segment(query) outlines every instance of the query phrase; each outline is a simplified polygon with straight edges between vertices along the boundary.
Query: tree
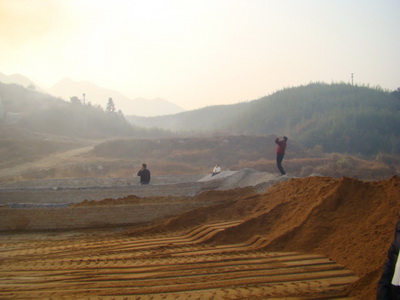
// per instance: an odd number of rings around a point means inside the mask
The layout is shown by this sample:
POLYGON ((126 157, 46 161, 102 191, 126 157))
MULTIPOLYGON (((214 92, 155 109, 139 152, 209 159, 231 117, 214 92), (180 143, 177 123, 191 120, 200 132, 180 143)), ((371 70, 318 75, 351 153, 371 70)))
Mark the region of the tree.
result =
POLYGON ((77 97, 75 96, 71 97, 70 96, 70 100, 71 104, 82 104, 81 100, 77 97))
POLYGON ((391 93, 396 99, 400 99, 400 88, 396 88, 398 89, 396 90, 391 93))
POLYGON ((109 98, 107 105, 106 111, 109 112, 115 112, 115 106, 112 98, 109 98))

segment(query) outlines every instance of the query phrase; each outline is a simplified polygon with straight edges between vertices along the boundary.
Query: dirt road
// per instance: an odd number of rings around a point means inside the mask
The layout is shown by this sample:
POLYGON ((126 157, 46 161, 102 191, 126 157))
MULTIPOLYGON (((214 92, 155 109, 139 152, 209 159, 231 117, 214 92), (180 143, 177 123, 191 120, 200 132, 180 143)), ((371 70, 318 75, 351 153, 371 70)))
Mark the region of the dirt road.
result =
POLYGON ((0 179, 6 181, 13 178, 17 178, 23 174, 28 172, 32 170, 44 170, 53 168, 53 167, 61 165, 76 157, 93 150, 94 145, 78 148, 63 152, 50 155, 42 159, 31 162, 20 164, 14 167, 2 169, 0 171, 0 179))

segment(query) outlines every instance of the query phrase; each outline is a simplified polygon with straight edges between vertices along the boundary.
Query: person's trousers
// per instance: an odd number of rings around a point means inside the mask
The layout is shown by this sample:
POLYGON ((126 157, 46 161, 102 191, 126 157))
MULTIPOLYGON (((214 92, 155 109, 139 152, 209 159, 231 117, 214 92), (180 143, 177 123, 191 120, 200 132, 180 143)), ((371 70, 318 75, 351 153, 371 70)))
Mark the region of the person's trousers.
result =
POLYGON ((277 153, 276 162, 277 162, 277 166, 279 170, 282 175, 285 175, 286 173, 283 168, 282 166, 282 162, 284 155, 285 154, 277 153))

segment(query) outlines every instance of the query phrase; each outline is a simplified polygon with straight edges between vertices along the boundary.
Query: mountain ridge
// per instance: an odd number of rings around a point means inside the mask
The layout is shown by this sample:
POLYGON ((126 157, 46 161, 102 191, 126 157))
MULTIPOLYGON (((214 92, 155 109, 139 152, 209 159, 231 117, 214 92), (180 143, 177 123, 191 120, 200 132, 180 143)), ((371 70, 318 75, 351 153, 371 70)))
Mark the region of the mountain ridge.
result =
POLYGON ((93 104, 105 107, 107 104, 109 98, 112 98, 117 110, 121 110, 126 115, 155 116, 172 114, 184 111, 184 109, 164 99, 158 98, 150 100, 143 98, 139 98, 131 99, 127 97, 120 92, 115 90, 101 87, 96 84, 89 81, 76 81, 69 78, 64 78, 48 90, 53 95, 69 99, 69 97, 76 96, 79 98, 85 94, 85 99, 93 104))
POLYGON ((91 102, 94 105, 99 105, 104 108, 107 104, 109 98, 112 98, 117 110, 121 110, 126 115, 133 115, 144 116, 146 117, 173 114, 185 111, 183 108, 167 100, 157 97, 153 99, 148 99, 141 97, 139 97, 132 99, 124 95, 120 92, 112 89, 102 87, 96 84, 86 80, 80 81, 76 81, 67 77, 61 80, 48 89, 44 88, 34 82, 24 75, 18 74, 6 75, 0 72, 0 82, 8 84, 16 84, 21 85, 26 88, 30 88, 50 95, 64 99, 65 101, 69 101, 71 97, 77 97, 83 100, 91 102), (83 94, 85 94, 85 99, 83 99, 83 94))
POLYGON ((400 129, 400 91, 391 92, 380 89, 341 83, 328 84, 322 83, 312 83, 307 85, 283 89, 272 94, 252 101, 229 105, 218 105, 172 115, 148 118, 129 116, 128 120, 134 125, 148 128, 160 128, 184 133, 219 134, 249 134, 264 135, 269 134, 286 135, 290 138, 295 137, 301 143, 310 148, 316 147, 328 152, 371 154, 375 155, 380 152, 396 154, 400 152, 400 137, 398 133, 400 129))
POLYGON ((0 82, 2 82, 6 84, 15 84, 22 85, 23 87, 32 89, 41 92, 46 92, 44 88, 43 88, 38 84, 27 77, 23 75, 17 73, 9 75, 5 75, 5 74, 0 72, 0 82))

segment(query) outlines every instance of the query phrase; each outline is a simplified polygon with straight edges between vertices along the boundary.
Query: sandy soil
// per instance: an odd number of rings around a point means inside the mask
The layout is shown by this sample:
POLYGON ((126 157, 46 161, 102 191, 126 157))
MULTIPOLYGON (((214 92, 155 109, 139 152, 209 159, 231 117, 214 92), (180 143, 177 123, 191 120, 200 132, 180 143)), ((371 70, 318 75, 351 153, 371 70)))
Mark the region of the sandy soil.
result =
MULTIPOLYGON (((330 299, 338 298, 374 299, 376 283, 380 275, 400 208, 400 180, 398 176, 387 180, 366 182, 349 178, 310 177, 291 179, 277 183, 258 193, 241 193, 241 188, 207 191, 195 196, 199 198, 230 197, 233 201, 200 208, 145 226, 96 230, 36 233, 5 233, 0 236, 0 260, 1 264, 0 295, 2 299, 58 299, 62 298, 109 299, 330 299)), ((89 201, 86 205, 98 205, 89 201)), ((112 200, 108 200, 108 205, 113 205, 112 200)))
POLYGON ((291 252, 268 252, 246 243, 221 246, 203 244, 215 234, 233 226, 240 224, 240 220, 200 226, 190 231, 139 237, 123 237, 117 233, 111 234, 90 232, 49 236, 29 236, 8 238, 2 249, 2 257, 5 261, 2 267, 1 299, 175 299, 264 299, 272 297, 294 297, 298 299, 325 295, 336 296, 343 295, 343 288, 357 279, 354 274, 322 255, 291 252))

